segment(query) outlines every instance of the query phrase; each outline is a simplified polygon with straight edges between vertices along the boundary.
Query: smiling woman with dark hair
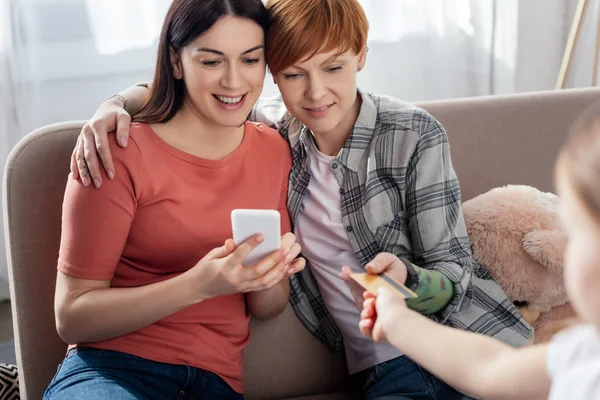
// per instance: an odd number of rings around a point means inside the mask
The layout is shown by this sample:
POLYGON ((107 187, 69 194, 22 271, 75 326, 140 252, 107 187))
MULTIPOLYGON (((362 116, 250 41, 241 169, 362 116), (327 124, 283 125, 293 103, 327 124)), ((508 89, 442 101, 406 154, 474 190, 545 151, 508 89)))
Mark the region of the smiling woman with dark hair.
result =
POLYGON ((291 155, 286 142, 274 129, 245 120, 261 92, 265 74, 264 40, 268 22, 267 12, 260 0, 175 0, 166 16, 160 41, 152 96, 130 126, 130 145, 122 150, 113 139, 109 144, 115 160, 114 179, 108 180, 101 191, 70 178, 65 193, 55 301, 57 331, 70 346, 67 355, 46 392, 45 399, 163 399, 186 398, 203 399, 242 398, 242 352, 249 339, 249 314, 268 319, 284 311, 289 295, 289 276, 304 268, 304 259, 294 260, 301 250, 291 232, 286 204, 291 155), (231 240, 230 212, 237 208, 279 209, 282 217, 282 249, 249 266, 242 267, 241 262, 263 239, 257 235, 236 247, 231 240))

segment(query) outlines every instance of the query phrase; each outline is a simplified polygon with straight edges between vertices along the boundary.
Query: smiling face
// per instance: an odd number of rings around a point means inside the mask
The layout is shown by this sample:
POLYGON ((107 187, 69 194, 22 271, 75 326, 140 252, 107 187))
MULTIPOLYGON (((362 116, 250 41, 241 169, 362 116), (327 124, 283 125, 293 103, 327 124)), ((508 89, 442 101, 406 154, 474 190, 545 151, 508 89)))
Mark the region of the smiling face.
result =
POLYGON ((224 15, 210 29, 183 48, 179 54, 171 53, 171 59, 176 79, 183 79, 185 87, 185 98, 184 105, 205 123, 220 126, 235 127, 243 124, 262 91, 265 75, 264 32, 261 26, 249 19, 224 15))
POLYGON ((320 53, 306 60, 297 63, 280 71, 275 78, 285 104, 289 112, 301 121, 316 134, 325 134, 342 130, 349 130, 354 125, 358 112, 358 104, 356 80, 357 72, 364 65, 365 57, 364 51, 358 55, 351 51, 340 54, 334 51, 320 53))
POLYGON ((314 134, 324 137, 328 135, 338 141, 351 131, 360 110, 360 98, 357 94, 357 72, 364 67, 366 60, 366 47, 368 28, 366 16, 358 0, 267 0, 266 6, 271 18, 271 25, 267 33, 267 56, 270 70, 279 88, 288 111, 303 122, 314 134))

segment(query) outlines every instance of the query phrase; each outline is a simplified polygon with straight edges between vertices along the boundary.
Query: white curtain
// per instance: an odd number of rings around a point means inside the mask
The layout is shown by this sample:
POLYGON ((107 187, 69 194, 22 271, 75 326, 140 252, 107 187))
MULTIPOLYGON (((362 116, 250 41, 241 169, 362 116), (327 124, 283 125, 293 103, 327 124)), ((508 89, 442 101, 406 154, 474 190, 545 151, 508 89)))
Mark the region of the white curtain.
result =
POLYGON ((89 18, 97 51, 101 54, 115 54, 135 48, 151 48, 159 35, 163 19, 170 4, 170 0, 85 0, 89 18), (136 15, 136 22, 132 23, 132 15, 136 15))
MULTIPOLYGON (((600 23, 600 0, 589 0, 581 26, 581 32, 572 56, 572 66, 567 81, 567 87, 582 87, 592 85, 593 81, 593 72, 596 41, 597 30, 600 23)), ((600 71, 597 71, 597 79, 600 80, 600 71)))
POLYGON ((369 58, 365 73, 360 75, 361 85, 378 92, 389 92, 390 95, 408 100, 419 100, 492 94, 499 91, 498 82, 510 82, 515 67, 518 3, 512 0, 361 0, 371 22, 369 38, 369 58), (508 16, 501 15, 499 8, 508 16))
MULTIPOLYGON (((359 75, 359 86, 365 90, 383 93, 410 101, 505 93, 526 90, 550 89, 554 86, 575 0, 376 0, 360 0, 370 20, 368 64, 359 75)), ((171 0, 0 0, 0 170, 4 165, 9 151, 22 136, 39 126, 59 121, 88 118, 104 99, 135 82, 151 80, 156 41, 164 15, 171 0)), ((3 240, 0 232, 0 298, 6 295, 2 289, 2 277, 7 276, 3 240)), ((278 92, 271 79, 266 79, 264 95, 278 92)), ((595 35, 595 29, 588 29, 586 35, 595 35)))
MULTIPOLYGON (((0 2, 0 163, 3 166, 10 150, 19 136, 16 132, 19 124, 18 115, 16 108, 16 99, 17 93, 14 83, 14 71, 12 63, 14 58, 12 42, 12 28, 10 22, 10 8, 8 3, 4 2, 0 2)), ((0 229, 0 301, 9 297, 7 284, 8 276, 7 276, 4 240, 4 230, 0 229)), ((2 194, 2 189, 0 186, 0 197, 2 194)), ((3 217, 0 213, 0 223, 3 217)), ((1 166, 0 171, 4 171, 1 166)))

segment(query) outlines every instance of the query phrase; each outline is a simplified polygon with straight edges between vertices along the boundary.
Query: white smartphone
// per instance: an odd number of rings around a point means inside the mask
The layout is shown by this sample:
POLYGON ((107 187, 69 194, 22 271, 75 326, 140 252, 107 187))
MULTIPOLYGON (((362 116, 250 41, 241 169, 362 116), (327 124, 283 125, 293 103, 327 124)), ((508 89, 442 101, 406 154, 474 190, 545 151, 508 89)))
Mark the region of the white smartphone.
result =
POLYGON ((236 209, 231 212, 231 218, 234 244, 238 246, 253 235, 260 233, 264 234, 264 241, 251 252, 241 264, 245 266, 254 264, 273 252, 279 250, 281 245, 280 213, 275 210, 243 209, 236 209))

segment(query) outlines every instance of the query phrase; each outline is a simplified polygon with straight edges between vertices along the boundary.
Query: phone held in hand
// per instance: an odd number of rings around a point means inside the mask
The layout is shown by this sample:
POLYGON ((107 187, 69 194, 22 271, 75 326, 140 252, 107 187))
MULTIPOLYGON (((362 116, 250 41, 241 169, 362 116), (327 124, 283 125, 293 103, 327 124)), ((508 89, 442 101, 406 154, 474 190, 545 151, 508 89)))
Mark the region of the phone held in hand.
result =
POLYGON ((248 209, 236 209, 231 212, 232 229, 234 244, 238 246, 253 235, 260 233, 264 234, 264 241, 251 252, 241 264, 245 266, 252 265, 258 262, 266 256, 281 248, 280 212, 276 210, 248 209))

